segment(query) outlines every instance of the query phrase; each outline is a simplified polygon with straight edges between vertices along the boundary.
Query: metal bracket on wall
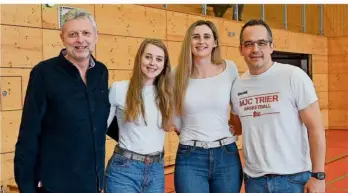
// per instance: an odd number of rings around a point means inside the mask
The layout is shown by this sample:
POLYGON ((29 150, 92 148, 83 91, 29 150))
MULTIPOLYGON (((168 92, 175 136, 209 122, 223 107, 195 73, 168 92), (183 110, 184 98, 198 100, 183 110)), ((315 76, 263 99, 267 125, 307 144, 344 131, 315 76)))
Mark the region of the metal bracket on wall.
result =
POLYGON ((202 13, 203 15, 207 15, 207 4, 202 4, 202 13))
POLYGON ((235 4, 234 7, 233 12, 234 18, 236 18, 237 21, 239 17, 238 8, 238 4, 235 4))
POLYGON ((304 3, 302 6, 302 32, 306 32, 306 6, 304 3))
POLYGON ((319 15, 320 13, 319 18, 319 23, 320 21, 319 25, 320 29, 319 30, 320 35, 323 36, 324 35, 323 24, 323 5, 319 5, 320 12, 319 15))
POLYGON ((284 22, 283 20, 284 28, 286 31, 288 27, 287 18, 287 6, 285 3, 283 6, 283 18, 284 22))
POLYGON ((265 20, 265 9, 264 4, 261 4, 261 18, 264 22, 265 20))

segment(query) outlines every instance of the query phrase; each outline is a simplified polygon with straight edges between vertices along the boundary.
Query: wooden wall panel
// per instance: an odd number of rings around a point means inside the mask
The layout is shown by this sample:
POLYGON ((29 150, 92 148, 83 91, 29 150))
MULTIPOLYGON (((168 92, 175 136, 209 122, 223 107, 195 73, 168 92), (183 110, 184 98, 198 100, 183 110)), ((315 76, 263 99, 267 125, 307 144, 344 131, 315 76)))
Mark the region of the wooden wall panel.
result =
POLYGON ((167 134, 166 132, 165 145, 165 156, 164 161, 165 159, 165 165, 171 165, 175 163, 176 154, 178 145, 179 143, 179 139, 176 133, 174 132, 168 132, 167 134))
MULTIPOLYGON (((314 34, 319 35, 320 35, 320 6, 317 4, 306 4, 306 33, 314 34)), ((289 11, 288 13, 290 13, 289 11)), ((292 14, 291 16, 293 16, 292 14)))
POLYGON ((239 48, 233 47, 227 47, 227 57, 225 57, 229 60, 232 60, 237 66, 239 72, 244 72, 248 70, 247 64, 245 63, 244 58, 244 57, 240 55, 239 48))
POLYGON ((328 60, 328 56, 326 55, 312 55, 312 73, 315 74, 328 74, 328 65, 329 61, 328 60))
POLYGON ((324 5, 324 32, 325 36, 330 37, 339 37, 348 36, 348 24, 347 20, 348 10, 348 5, 344 4, 335 4, 331 5, 324 5))
POLYGON ((315 88, 317 92, 322 91, 328 91, 328 75, 326 74, 314 74, 313 76, 313 80, 315 88))
POLYGON ((348 83, 347 85, 348 79, 348 23, 346 19, 348 14, 348 5, 324 5, 325 20, 324 21, 325 29, 324 33, 328 36, 329 56, 329 114, 330 128, 335 129, 348 129, 348 83))
POLYGON ((161 39, 165 39, 166 27, 166 12, 162 10, 146 7, 134 5, 96 5, 96 21, 99 27, 100 33, 107 34, 119 35, 137 37, 149 37, 161 39))
POLYGON ((32 67, 40 61, 42 60, 42 30, 40 29, 24 27, 9 26, 1 25, 1 56, 2 54, 0 67, 32 67))
POLYGON ((330 86, 329 91, 348 91, 348 74, 343 74, 343 73, 341 74, 329 74, 329 81, 328 81, 330 86))
POLYGON ((0 154, 1 160, 1 171, 0 169, 1 178, 2 178, 0 182, 1 185, 11 184, 15 184, 14 175, 14 167, 13 165, 14 153, 2 153, 0 154))
POLYGON ((242 23, 231 21, 223 20, 220 32, 221 31, 220 35, 222 44, 225 45, 230 46, 239 47, 240 43, 239 39, 241 27, 242 27, 242 23), (228 35, 231 34, 234 33, 234 35, 232 36, 228 35))
POLYGON ((348 54, 344 55, 329 55, 328 57, 328 61, 330 65, 329 69, 329 73, 333 74, 338 73, 348 74, 348 54))
POLYGON ((18 5, 3 4, 2 6, 1 4, 1 19, 0 23, 2 24, 13 25, 21 26, 36 27, 42 27, 41 14, 41 5, 22 5, 18 6, 18 5))
MULTIPOLYGON (((179 12, 192 14, 193 15, 201 15, 202 13, 202 5, 200 4, 184 4, 186 5, 180 4, 168 4, 168 10, 179 12)), ((210 14, 212 14, 213 16, 212 10, 211 8, 210 14)), ((208 13, 209 11, 207 11, 207 15, 208 13)), ((161 4, 160 6, 162 6, 161 4)), ((209 10, 209 6, 208 9, 209 10)))
POLYGON ((21 81, 21 77, 0 77, 1 92, 0 96, 1 104, 1 111, 13 110, 17 110, 22 108, 22 98, 21 81))
MULTIPOLYGON (((290 4, 286 7, 288 7, 288 14, 289 12, 288 18, 291 18, 291 20, 288 20, 288 28, 295 32, 302 32, 302 5, 296 4, 290 4)), ((279 11, 282 13, 280 9, 279 11)), ((313 22, 312 20, 311 22, 313 22)))
POLYGON ((0 68, 0 72, 1 76, 7 76, 16 77, 20 77, 22 82, 15 86, 18 86, 19 87, 15 89, 21 88, 22 89, 21 94, 22 92, 21 100, 22 98, 21 104, 22 104, 24 100, 27 87, 27 86, 29 79, 31 69, 12 68, 0 68))
POLYGON ((330 109, 343 109, 348 110, 348 91, 335 91, 333 92, 329 92, 328 107, 330 109))
POLYGON ((109 70, 109 86, 111 86, 111 85, 114 81, 129 80, 131 78, 132 72, 131 70, 109 70))
POLYGON ((99 35, 99 42, 96 47, 96 58, 101 61, 106 65, 107 65, 108 69, 125 69, 129 70, 133 68, 135 56, 141 43, 144 40, 141 38, 136 38, 119 36, 103 35, 99 35))
POLYGON ((42 26, 43 28, 58 29, 59 25, 58 24, 58 7, 61 6, 66 6, 71 7, 84 9, 88 11, 93 15, 94 15, 94 5, 92 4, 56 4, 52 7, 48 7, 44 5, 42 7, 42 26))
POLYGON ((319 101, 320 109, 328 109, 328 100, 329 96, 328 92, 317 92, 318 99, 319 101))
MULTIPOLYGON (((269 5, 264 5, 265 10, 265 20, 270 26, 271 27, 277 29, 282 29, 284 25, 283 24, 283 4, 267 4, 269 5)), ((290 29, 291 25, 291 21, 289 18, 288 22, 288 26, 290 29)), ((288 5, 288 11, 292 10, 291 9, 290 5, 288 5)), ((259 5, 258 9, 261 10, 261 5, 259 5)), ((261 14, 258 16, 261 17, 261 14)), ((293 15, 292 20, 294 17, 293 15)), ((247 4, 246 6, 248 6, 247 4)))
MULTIPOLYGON (((284 29, 283 18, 283 4, 265 4, 265 19, 272 29, 284 29)), ((297 4, 288 4, 287 7, 288 31, 302 32, 302 5, 297 4)), ((315 4, 306 5, 306 33, 314 34, 319 35, 319 5, 315 4)), ((180 12, 181 13, 185 13, 202 16, 202 4, 169 4, 167 10, 180 12)), ((261 4, 244 4, 244 7, 242 17, 242 21, 246 22, 251 19, 261 19, 261 4)), ((228 8, 224 14, 223 18, 227 20, 232 20, 233 16, 233 8, 228 8)), ((147 4, 143 6, 153 7, 161 9, 165 9, 163 5, 155 4, 147 4)), ((209 6, 207 8, 207 16, 214 16, 213 8, 209 6)))
POLYGON ((20 110, 16 111, 2 111, 1 114, 1 153, 14 152, 15 148, 15 145, 17 141, 22 112, 23 111, 20 110))
POLYGON ((227 46, 220 46, 221 57, 224 59, 228 58, 227 57, 227 46))
POLYGON ((111 139, 107 140, 106 141, 106 145, 105 160, 105 167, 107 167, 107 164, 111 157, 112 157, 114 150, 114 148, 117 143, 115 140, 111 139))
POLYGON ((298 49, 300 46, 304 46, 304 53, 314 54, 321 55, 328 55, 328 42, 326 37, 312 35, 308 35, 299 33, 296 35, 298 36, 293 38, 296 39, 296 42, 302 42, 302 40, 304 44, 298 45, 297 46, 298 49))
POLYGON ((348 35, 347 37, 333 38, 328 38, 328 45, 330 49, 329 50, 329 55, 348 55, 348 35))
POLYGON ((184 13, 173 12, 171 11, 167 11, 167 40, 176 41, 182 41, 184 38, 186 32, 191 24, 198 20, 205 20, 206 18, 202 16, 193 15, 189 15, 184 13))
POLYGON ((330 126, 329 123, 331 124, 330 120, 329 119, 329 111, 326 109, 322 109, 324 110, 321 110, 322 119, 324 126, 326 129, 330 126))
MULTIPOLYGON (((248 20, 255 19, 261 19, 261 6, 258 4, 251 4, 249 5, 250 4, 246 5, 245 4, 242 16, 242 21, 247 22, 248 20)), ((229 9, 229 12, 233 12, 232 8, 230 11, 229 9)), ((232 16, 232 13, 231 14, 232 16)))
POLYGON ((336 128, 340 128, 347 129, 348 123, 348 112, 347 110, 333 109, 334 110, 330 110, 330 114, 329 119, 330 127, 336 128))
POLYGON ((189 25, 187 22, 187 14, 174 12, 170 11, 167 11, 167 40, 178 41, 182 41, 184 38, 185 33, 189 26, 189 25))
POLYGON ((168 41, 167 45, 168 45, 167 47, 169 54, 171 65, 172 69, 176 67, 178 64, 178 62, 181 50, 182 42, 178 42, 168 41))
POLYGON ((285 51, 299 53, 315 54, 320 55, 328 55, 328 47, 327 49, 328 44, 327 39, 324 37, 304 34, 300 33, 296 33, 282 30, 272 30, 273 32, 275 47, 276 50, 281 51, 285 51))
POLYGON ((61 40, 60 35, 60 31, 56 30, 48 30, 44 29, 42 30, 43 36, 43 59, 46 60, 50 58, 58 56, 62 48, 64 47, 61 40))

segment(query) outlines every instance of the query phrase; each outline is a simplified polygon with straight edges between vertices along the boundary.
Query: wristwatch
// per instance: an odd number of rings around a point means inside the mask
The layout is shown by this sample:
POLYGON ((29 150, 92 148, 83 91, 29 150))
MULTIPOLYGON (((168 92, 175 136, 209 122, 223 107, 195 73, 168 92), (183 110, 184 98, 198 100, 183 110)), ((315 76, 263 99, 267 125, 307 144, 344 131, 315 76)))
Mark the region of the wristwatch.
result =
POLYGON ((326 176, 324 172, 317 172, 315 173, 311 173, 311 176, 319 180, 324 180, 326 176))

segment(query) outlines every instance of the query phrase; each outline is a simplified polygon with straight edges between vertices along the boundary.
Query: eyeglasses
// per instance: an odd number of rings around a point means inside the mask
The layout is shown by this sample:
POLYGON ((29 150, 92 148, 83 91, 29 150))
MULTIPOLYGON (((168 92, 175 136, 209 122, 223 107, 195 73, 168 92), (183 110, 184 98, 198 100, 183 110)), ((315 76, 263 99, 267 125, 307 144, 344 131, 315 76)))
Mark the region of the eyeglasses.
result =
POLYGON ((262 49, 266 47, 267 47, 268 44, 273 42, 270 40, 258 40, 256 41, 246 41, 242 43, 242 44, 244 48, 248 48, 249 49, 254 47, 255 43, 256 43, 259 48, 262 49))

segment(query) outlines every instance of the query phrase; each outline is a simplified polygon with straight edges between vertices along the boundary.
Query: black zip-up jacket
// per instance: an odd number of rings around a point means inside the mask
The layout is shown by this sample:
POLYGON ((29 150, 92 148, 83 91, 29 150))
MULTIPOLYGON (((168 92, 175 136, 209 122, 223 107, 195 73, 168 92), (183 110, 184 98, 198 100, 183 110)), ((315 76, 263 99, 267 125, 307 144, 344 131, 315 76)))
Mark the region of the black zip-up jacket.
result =
POLYGON ((82 79, 77 68, 64 57, 62 51, 59 56, 39 63, 32 69, 29 81, 24 104, 18 139, 16 146, 14 162, 15 179, 21 193, 35 193, 39 192, 62 193, 97 193, 103 188, 104 178, 105 145, 107 126, 107 118, 109 114, 110 106, 108 98, 108 71, 104 64, 97 61, 92 57, 95 65, 87 70, 86 85, 82 79), (37 186, 40 181, 43 187, 39 190, 37 186))

